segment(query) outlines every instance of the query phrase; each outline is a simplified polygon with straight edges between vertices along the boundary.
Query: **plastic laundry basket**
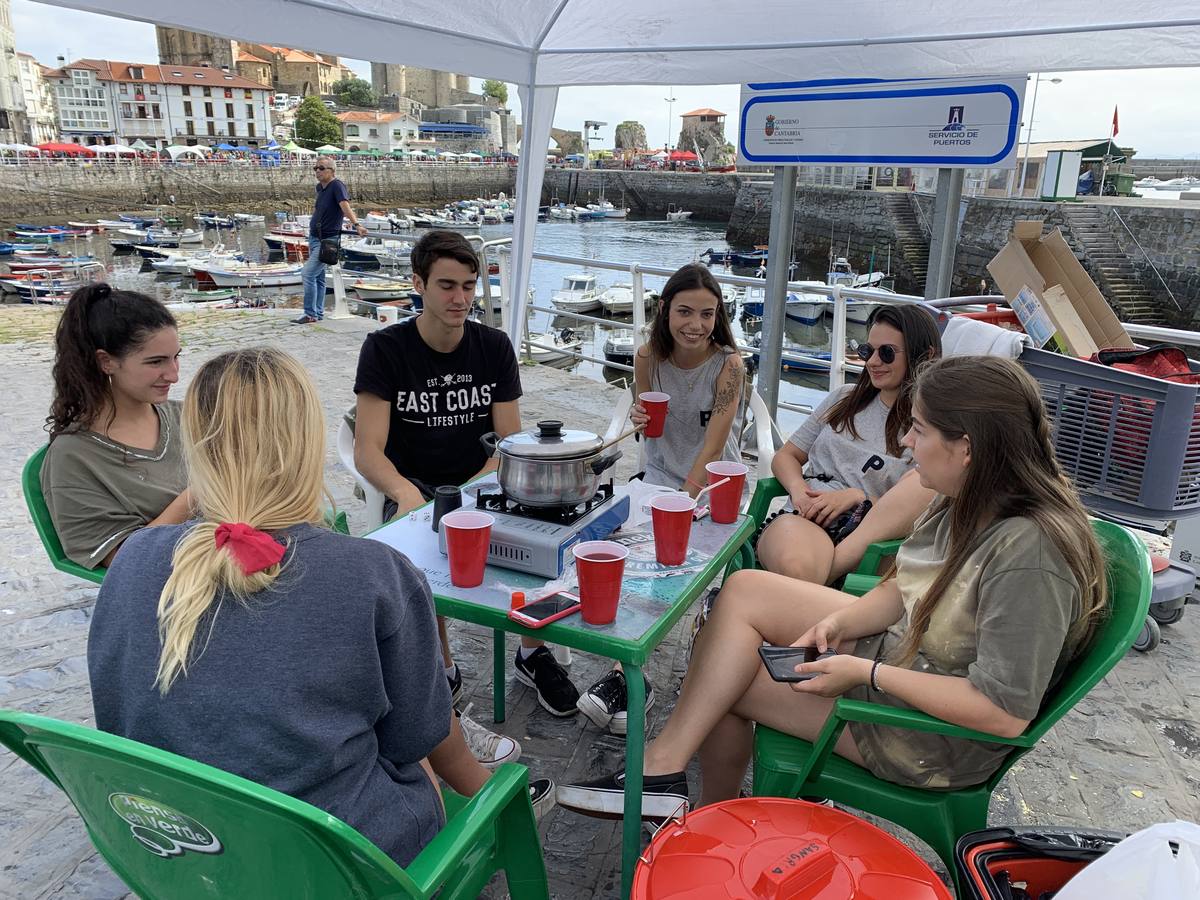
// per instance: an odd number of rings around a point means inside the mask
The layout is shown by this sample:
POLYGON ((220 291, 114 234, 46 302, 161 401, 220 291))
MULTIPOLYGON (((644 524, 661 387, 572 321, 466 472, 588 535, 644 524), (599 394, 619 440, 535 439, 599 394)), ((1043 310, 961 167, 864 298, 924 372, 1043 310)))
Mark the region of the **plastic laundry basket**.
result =
MULTIPOLYGON (((1086 504, 1097 511, 1142 518, 1171 519, 1200 512, 1200 385, 1175 383, 1037 349, 1025 349, 1019 361, 1038 382, 1053 426, 1056 455, 1086 504)), ((1200 367, 1192 361, 1191 369, 1200 375, 1200 367)))
POLYGON ((635 871, 630 900, 896 900, 950 900, 951 895, 934 871, 909 848, 877 827, 840 810, 803 801, 774 798, 746 798, 707 806, 663 827, 652 840, 635 871))

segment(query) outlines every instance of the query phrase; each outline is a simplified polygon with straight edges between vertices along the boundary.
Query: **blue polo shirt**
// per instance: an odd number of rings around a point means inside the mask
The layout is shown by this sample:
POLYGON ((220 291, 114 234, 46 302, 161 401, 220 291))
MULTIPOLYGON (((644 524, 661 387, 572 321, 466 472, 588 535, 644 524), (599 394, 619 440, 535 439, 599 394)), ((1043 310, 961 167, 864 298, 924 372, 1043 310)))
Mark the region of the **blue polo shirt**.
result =
POLYGON ((336 237, 341 233, 344 216, 339 204, 349 199, 347 188, 341 180, 335 178, 323 187, 318 183, 316 187, 314 210, 310 222, 310 236, 322 239, 328 239, 336 237))

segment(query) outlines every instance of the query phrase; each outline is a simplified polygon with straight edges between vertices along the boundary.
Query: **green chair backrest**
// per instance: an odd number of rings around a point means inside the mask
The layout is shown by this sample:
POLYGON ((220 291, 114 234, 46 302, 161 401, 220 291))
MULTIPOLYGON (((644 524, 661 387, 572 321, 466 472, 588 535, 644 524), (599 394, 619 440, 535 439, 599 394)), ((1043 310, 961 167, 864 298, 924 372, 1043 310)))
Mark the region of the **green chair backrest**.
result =
POLYGON ((104 567, 88 569, 67 557, 59 539, 41 488, 40 472, 49 446, 48 443, 31 455, 24 465, 22 473, 22 489, 29 512, 40 539, 54 567, 59 570, 96 584, 102 583, 106 571, 104 567))
POLYGON ((1103 678, 1129 650, 1143 625, 1148 610, 1153 581, 1146 546, 1131 531, 1114 523, 1093 519, 1092 526, 1105 560, 1109 594, 1109 612, 1096 627, 1087 647, 1070 666, 1059 683, 1043 702, 1042 710, 1026 732, 1027 736, 1038 740, 1103 678))
POLYGON ((68 795, 86 824, 92 841, 120 878, 143 899, 186 900, 193 898, 278 898, 324 900, 331 898, 423 897, 406 871, 354 829, 324 811, 289 796, 212 767, 140 743, 78 725, 29 714, 0 710, 0 741, 41 771, 68 795))

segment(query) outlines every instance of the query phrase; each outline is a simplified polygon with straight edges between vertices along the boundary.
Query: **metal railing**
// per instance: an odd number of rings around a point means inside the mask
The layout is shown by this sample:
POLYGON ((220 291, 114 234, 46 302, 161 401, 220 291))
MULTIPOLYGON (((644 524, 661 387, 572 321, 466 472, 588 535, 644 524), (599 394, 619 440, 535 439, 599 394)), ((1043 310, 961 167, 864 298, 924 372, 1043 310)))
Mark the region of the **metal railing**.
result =
POLYGON ((1110 207, 1112 213, 1114 214, 1154 272, 1159 281, 1176 307, 1181 310, 1182 308, 1176 299, 1155 265, 1136 237, 1115 207, 1110 207))

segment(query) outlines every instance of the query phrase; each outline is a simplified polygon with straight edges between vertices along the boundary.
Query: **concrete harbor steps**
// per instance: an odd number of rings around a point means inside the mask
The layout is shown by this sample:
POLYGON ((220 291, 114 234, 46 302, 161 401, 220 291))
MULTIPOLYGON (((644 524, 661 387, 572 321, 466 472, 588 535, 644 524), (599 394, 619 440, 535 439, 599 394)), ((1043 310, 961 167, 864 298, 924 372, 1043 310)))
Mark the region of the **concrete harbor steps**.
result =
MULTIPOLYGON (((1180 623, 1163 629, 1163 642, 1152 654, 1129 654, 1112 674, 1011 771, 992 801, 990 821, 999 824, 1065 824, 1129 830, 1174 818, 1200 821, 1200 613, 1190 609, 1180 623)), ((58 310, 25 306, 0 306, 0 366, 7 376, 0 440, 6 447, 0 473, 0 705, 91 725, 92 714, 86 667, 86 637, 97 589, 51 569, 21 499, 20 470, 27 456, 46 439, 41 427, 50 401, 51 338, 58 310)), ((82 823, 62 793, 24 763, 0 750, 0 900, 113 900, 132 897, 91 847, 82 823)), ((352 480, 337 462, 333 441, 341 412, 353 401, 352 384, 359 345, 376 323, 358 318, 303 327, 288 325, 285 312, 206 312, 181 315, 183 380, 172 396, 179 398, 200 364, 220 351, 257 344, 277 345, 303 360, 316 381, 328 416, 327 482, 339 507, 347 510, 354 534, 363 532, 362 504, 354 498, 352 480)), ((599 732, 582 718, 553 719, 538 708, 532 693, 510 677, 507 687, 508 720, 499 729, 521 741, 530 771, 562 782, 591 777, 622 765, 623 740, 599 732)), ((619 893, 620 830, 616 825, 553 810, 539 826, 554 898, 615 898, 619 893)), ((566 372, 538 366, 522 366, 524 424, 551 416, 596 432, 603 431, 620 390, 566 372)), ((474 717, 487 724, 491 714, 490 633, 455 622, 450 631, 474 717)), ((646 667, 658 694, 647 729, 655 734, 671 709, 686 665, 685 654, 691 622, 687 615, 660 647, 646 667)), ((583 690, 609 667, 606 661, 576 653, 570 672, 583 690)), ((633 473, 636 454, 628 451, 617 467, 620 479, 633 473)), ((495 883, 484 896, 506 896, 495 883)))

